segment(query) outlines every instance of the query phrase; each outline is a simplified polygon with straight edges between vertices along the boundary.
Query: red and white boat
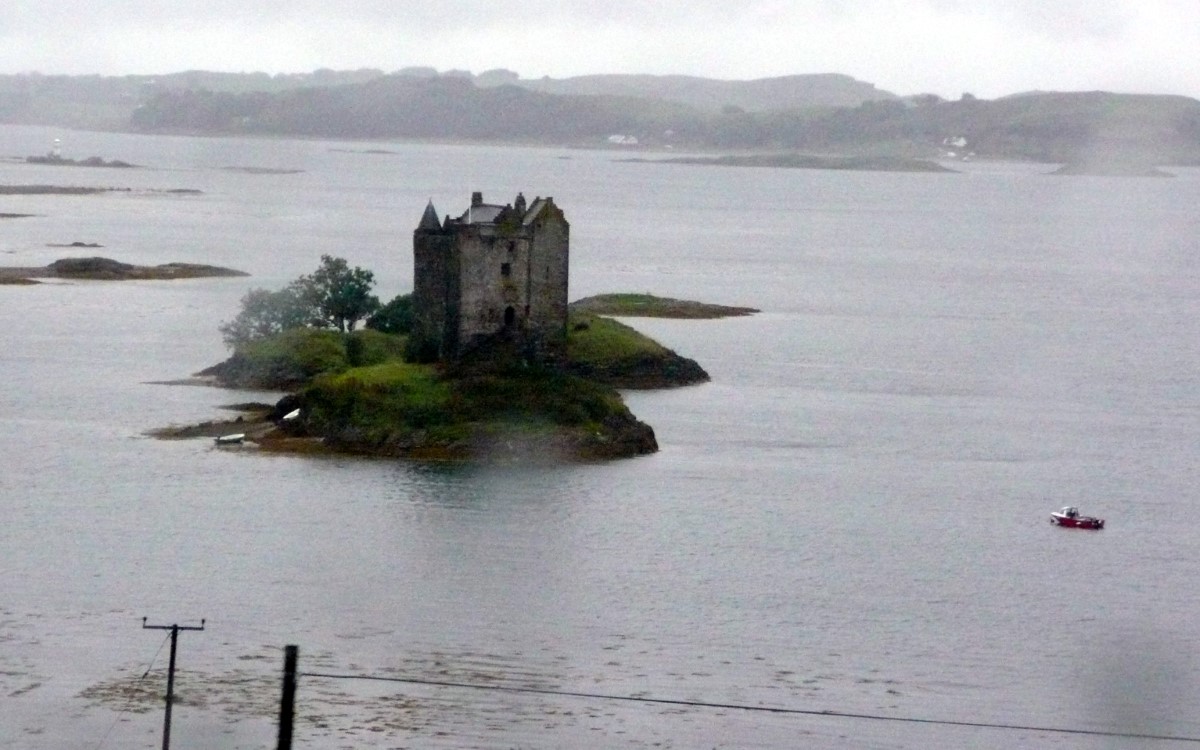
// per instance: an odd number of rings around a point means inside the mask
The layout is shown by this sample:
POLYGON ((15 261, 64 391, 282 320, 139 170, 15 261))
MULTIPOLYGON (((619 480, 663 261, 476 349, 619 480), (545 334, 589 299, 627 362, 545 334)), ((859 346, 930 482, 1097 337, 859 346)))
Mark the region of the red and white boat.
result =
POLYGON ((1080 515, 1078 509, 1072 505, 1051 513, 1051 523, 1065 527, 1088 529, 1102 529, 1105 523, 1104 519, 1080 515))

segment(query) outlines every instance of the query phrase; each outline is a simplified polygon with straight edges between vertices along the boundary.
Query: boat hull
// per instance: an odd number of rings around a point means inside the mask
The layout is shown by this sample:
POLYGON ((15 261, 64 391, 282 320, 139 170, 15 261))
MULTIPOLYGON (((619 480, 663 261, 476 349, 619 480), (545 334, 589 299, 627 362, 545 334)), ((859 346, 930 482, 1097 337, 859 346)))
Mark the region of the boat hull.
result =
POLYGON ((1104 528, 1104 519, 1089 517, 1070 517, 1055 513, 1052 512, 1050 522, 1063 527, 1097 530, 1104 528))

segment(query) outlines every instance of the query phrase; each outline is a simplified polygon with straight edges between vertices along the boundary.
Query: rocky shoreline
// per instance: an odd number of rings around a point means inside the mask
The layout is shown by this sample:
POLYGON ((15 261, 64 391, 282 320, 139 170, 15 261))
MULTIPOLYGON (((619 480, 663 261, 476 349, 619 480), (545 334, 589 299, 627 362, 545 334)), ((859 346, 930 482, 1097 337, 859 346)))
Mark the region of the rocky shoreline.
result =
POLYGON ((167 440, 211 438, 215 447, 224 450, 257 450, 273 453, 316 455, 357 455, 367 457, 435 461, 474 461, 493 464, 543 464, 576 461, 600 461, 651 454, 659 450, 653 429, 628 413, 607 417, 601 432, 548 425, 533 432, 520 425, 507 426, 486 422, 468 425, 465 435, 452 439, 440 439, 423 430, 399 433, 382 442, 366 440, 349 424, 337 430, 314 434, 302 419, 286 420, 285 415, 303 407, 302 395, 292 394, 284 397, 274 405, 258 403, 229 405, 223 408, 239 412, 237 417, 155 429, 145 433, 151 437, 167 440))

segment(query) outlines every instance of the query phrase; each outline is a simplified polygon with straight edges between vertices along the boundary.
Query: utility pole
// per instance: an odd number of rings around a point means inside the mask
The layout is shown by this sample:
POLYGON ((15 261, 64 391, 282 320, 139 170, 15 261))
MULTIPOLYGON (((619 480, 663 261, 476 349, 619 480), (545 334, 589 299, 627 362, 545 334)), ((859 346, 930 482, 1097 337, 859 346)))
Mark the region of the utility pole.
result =
POLYGON ((147 625, 147 618, 143 617, 142 629, 152 629, 169 630, 171 643, 170 650, 167 690, 165 701, 165 711, 162 750, 169 750, 172 707, 177 644, 178 635, 180 631, 204 631, 205 622, 202 618, 200 626, 181 626, 177 624, 167 625, 147 625))
POLYGON ((285 650, 285 659, 282 688, 277 750, 291 750, 292 746, 293 727, 298 655, 298 645, 286 645, 285 650))

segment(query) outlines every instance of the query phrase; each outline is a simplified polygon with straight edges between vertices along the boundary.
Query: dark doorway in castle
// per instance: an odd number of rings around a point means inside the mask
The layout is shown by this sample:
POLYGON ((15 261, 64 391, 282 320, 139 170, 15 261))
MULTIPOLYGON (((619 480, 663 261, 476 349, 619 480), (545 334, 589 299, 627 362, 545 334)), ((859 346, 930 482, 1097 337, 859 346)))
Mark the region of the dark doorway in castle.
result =
POLYGON ((515 309, 511 306, 507 306, 504 312, 504 328, 509 329, 515 325, 515 309))

